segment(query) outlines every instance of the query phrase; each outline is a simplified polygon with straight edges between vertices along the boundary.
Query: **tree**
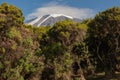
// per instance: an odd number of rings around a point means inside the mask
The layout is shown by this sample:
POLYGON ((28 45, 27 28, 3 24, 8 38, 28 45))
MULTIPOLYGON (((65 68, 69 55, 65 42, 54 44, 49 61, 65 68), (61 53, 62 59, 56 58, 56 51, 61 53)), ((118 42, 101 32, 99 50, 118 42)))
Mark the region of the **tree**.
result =
POLYGON ((71 53, 71 49, 72 49, 74 44, 77 43, 78 43, 84 40, 85 34, 86 34, 87 26, 85 24, 81 24, 67 20, 65 21, 61 21, 55 24, 51 30, 50 28, 50 32, 49 30, 48 34, 50 37, 51 35, 51 39, 57 42, 58 41, 65 46, 68 46, 69 47, 68 51, 69 49, 71 53))
MULTIPOLYGON (((42 54, 44 54, 46 58, 46 65, 49 66, 47 69, 49 68, 50 70, 48 71, 54 71, 54 73, 52 73, 52 77, 54 74, 54 78, 51 79, 57 80, 59 79, 66 80, 71 80, 72 78, 71 76, 75 74, 72 72, 73 68, 72 66, 75 61, 74 56, 72 52, 73 48, 74 48, 75 44, 78 44, 83 41, 87 30, 87 26, 84 24, 82 24, 74 22, 67 20, 63 21, 61 21, 56 23, 47 33, 48 34, 43 35, 42 40, 40 40, 41 47, 42 51, 42 54), (51 70, 52 69, 54 70, 51 70)), ((84 79, 84 74, 82 73, 79 74, 83 76, 79 76, 79 80, 80 79, 84 80, 85 78, 84 79)), ((47 75, 46 79, 49 76, 46 74, 44 74, 44 76, 47 75)), ((80 67, 78 68, 81 69, 82 72, 82 69, 80 67)), ((78 64, 80 64, 79 62, 78 64)), ((50 79, 49 77, 48 79, 50 79)))
POLYGON ((20 9, 12 5, 8 5, 7 3, 2 3, 4 4, 0 5, 0 80, 33 80, 40 79, 40 77, 43 67, 43 57, 39 56, 36 55, 37 52, 35 51, 39 50, 39 43, 38 43, 36 35, 34 35, 32 31, 29 30, 31 29, 26 28, 23 22, 24 18, 20 9), (22 27, 23 26, 25 27, 22 27))
POLYGON ((89 28, 88 33, 89 31, 89 36, 88 40, 89 50, 94 56, 95 59, 96 57, 98 64, 99 65, 104 65, 104 69, 106 73, 106 75, 112 75, 115 71, 116 65, 119 64, 117 58, 120 57, 120 8, 118 7, 115 7, 108 9, 105 11, 101 12, 95 16, 95 17, 89 24, 89 28))
POLYGON ((4 3, 0 5, 0 29, 4 27, 4 28, 8 29, 6 28, 13 27, 17 27, 15 26, 19 27, 22 26, 24 18, 21 10, 18 8, 12 5, 8 5, 7 3, 4 3))

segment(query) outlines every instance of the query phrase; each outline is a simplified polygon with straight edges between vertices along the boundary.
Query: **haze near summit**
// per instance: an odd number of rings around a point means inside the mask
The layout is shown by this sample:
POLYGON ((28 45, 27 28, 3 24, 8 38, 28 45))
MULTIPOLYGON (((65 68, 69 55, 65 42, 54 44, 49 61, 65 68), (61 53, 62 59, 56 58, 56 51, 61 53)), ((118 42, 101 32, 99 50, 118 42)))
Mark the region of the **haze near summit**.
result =
POLYGON ((60 4, 57 2, 52 2, 48 3, 43 5, 43 6, 36 9, 31 13, 27 15, 26 20, 27 18, 27 20, 35 17, 39 17, 49 14, 62 14, 67 15, 72 17, 81 19, 93 17, 95 14, 95 13, 92 9, 86 8, 80 8, 69 6, 64 4, 60 4))

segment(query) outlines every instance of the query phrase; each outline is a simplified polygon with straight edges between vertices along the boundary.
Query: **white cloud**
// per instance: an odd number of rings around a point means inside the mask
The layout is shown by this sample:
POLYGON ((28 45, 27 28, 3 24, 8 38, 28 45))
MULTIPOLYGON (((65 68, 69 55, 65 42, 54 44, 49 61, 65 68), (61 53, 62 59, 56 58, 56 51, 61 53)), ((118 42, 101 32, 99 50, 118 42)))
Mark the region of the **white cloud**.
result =
POLYGON ((86 8, 78 8, 65 5, 60 5, 55 2, 53 2, 48 4, 47 4, 41 7, 36 9, 34 12, 29 14, 26 18, 26 19, 30 19, 34 17, 42 16, 48 14, 63 14, 73 17, 82 19, 87 18, 93 17, 95 14, 95 13, 92 9, 86 8))

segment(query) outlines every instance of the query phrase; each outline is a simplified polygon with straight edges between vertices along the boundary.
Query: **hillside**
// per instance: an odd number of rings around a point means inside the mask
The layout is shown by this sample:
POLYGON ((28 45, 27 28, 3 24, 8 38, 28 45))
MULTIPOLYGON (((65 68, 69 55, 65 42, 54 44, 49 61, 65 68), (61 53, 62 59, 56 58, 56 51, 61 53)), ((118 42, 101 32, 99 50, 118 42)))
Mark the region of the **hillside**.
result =
POLYGON ((22 11, 18 8, 12 5, 6 4, 8 3, 4 3, 0 5, 0 80, 114 80, 120 80, 120 24, 120 8, 118 7, 114 7, 106 10, 98 14, 92 19, 87 19, 80 22, 75 22, 71 20, 62 20, 63 18, 65 19, 69 18, 70 19, 75 19, 71 17, 61 14, 47 15, 42 17, 38 17, 27 22, 32 25, 27 25, 24 21, 24 17, 22 11), (59 21, 55 22, 53 21, 58 19, 63 21, 59 21), (51 24, 51 18, 53 22, 51 24), (44 27, 40 27, 43 26, 44 24, 44 27), (52 26, 47 26, 50 25, 52 26))

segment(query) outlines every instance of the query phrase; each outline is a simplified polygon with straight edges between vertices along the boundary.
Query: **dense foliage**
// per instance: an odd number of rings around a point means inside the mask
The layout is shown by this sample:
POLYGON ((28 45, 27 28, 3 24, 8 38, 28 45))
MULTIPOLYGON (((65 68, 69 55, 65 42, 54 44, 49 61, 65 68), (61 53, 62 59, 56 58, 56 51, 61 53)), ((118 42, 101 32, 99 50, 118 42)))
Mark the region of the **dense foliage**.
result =
POLYGON ((102 70, 105 71, 107 77, 108 76, 113 76, 116 70, 120 70, 120 8, 118 7, 115 7, 108 9, 105 11, 101 12, 98 14, 96 16, 89 24, 90 27, 89 28, 88 33, 89 31, 89 36, 88 41, 89 49, 90 53, 94 55, 94 57, 97 61, 97 68, 102 70), (99 66, 104 65, 101 67, 99 66))
MULTIPOLYGON (((91 19, 87 19, 80 23, 74 22, 69 20, 61 21, 57 22, 52 26, 41 27, 43 26, 38 27, 34 27, 30 25, 26 25, 24 22, 24 18, 20 9, 12 5, 8 5, 7 3, 4 3, 0 5, 0 80, 84 80, 88 79, 89 80, 89 76, 94 76, 95 74, 96 73, 101 72, 105 72, 106 76, 110 76, 114 74, 120 70, 120 9, 119 7, 115 7, 108 9, 105 11, 101 12, 94 17, 96 18, 91 19)), ((105 80, 109 80, 108 78, 105 80)))

